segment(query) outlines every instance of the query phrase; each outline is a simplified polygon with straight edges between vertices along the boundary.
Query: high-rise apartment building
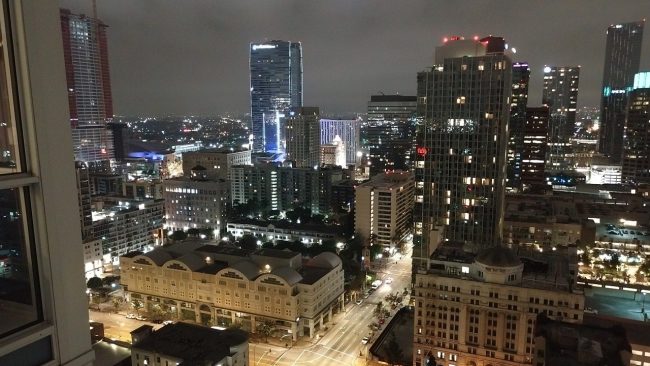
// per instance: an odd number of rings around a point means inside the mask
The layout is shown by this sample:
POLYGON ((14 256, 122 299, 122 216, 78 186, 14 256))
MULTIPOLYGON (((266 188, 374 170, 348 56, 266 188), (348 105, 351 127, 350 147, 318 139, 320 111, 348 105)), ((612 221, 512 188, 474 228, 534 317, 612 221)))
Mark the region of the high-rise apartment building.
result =
POLYGON ((524 132, 526 120, 526 110, 528 98, 528 90, 530 75, 530 69, 527 63, 523 62, 518 62, 513 64, 512 69, 512 94, 510 102, 511 107, 508 128, 509 135, 507 156, 508 160, 507 173, 507 183, 508 187, 518 188, 521 184, 521 155, 524 148, 524 132))
POLYGON ((461 37, 455 37, 436 49, 435 63, 431 70, 418 73, 418 117, 421 121, 417 133, 416 187, 414 217, 415 226, 414 243, 416 247, 427 248, 429 237, 438 224, 444 225, 445 237, 451 241, 471 242, 479 246, 490 246, 497 242, 502 232, 507 138, 507 125, 510 113, 510 106, 512 65, 509 56, 504 53, 505 43, 502 38, 490 37, 479 40, 466 40, 461 37))
POLYGON ((624 182, 635 183, 650 183, 650 72, 644 72, 636 74, 632 89, 628 95, 628 103, 624 139, 624 143, 622 165, 622 178, 624 182))
POLYGON ((575 248, 559 248, 557 252, 543 253, 532 251, 524 255, 529 261, 524 263, 511 249, 501 246, 485 249, 476 254, 466 252, 459 246, 448 244, 440 247, 431 255, 426 271, 420 271, 415 276, 414 288, 415 312, 413 362, 415 366, 495 365, 512 366, 533 364, 534 358, 537 314, 544 313, 550 318, 573 323, 581 323, 584 311, 584 293, 574 287, 577 279, 577 256, 575 248))
POLYGON ((607 35, 602 88, 600 129, 599 152, 608 157, 614 162, 619 162, 622 155, 623 140, 626 108, 628 103, 627 95, 632 87, 635 74, 639 72, 643 32, 645 21, 634 22, 612 25, 607 28, 607 35))
POLYGON ((69 10, 61 9, 60 16, 68 95, 75 160, 86 161, 108 160, 114 157, 112 136, 106 124, 113 119, 112 93, 110 81, 106 30, 107 26, 100 20, 84 15, 73 14, 69 10))
POLYGON ((362 122, 360 119, 353 119, 349 120, 339 119, 320 119, 320 140, 321 144, 332 144, 337 136, 341 139, 345 147, 346 161, 346 165, 356 164, 357 156, 360 146, 360 130, 362 122))
POLYGON ((414 187, 413 176, 411 172, 395 171, 397 172, 382 173, 375 176, 369 181, 357 186, 355 192, 355 232, 359 234, 364 241, 370 241, 375 245, 380 245, 387 250, 396 248, 401 241, 412 231, 413 191, 414 187))
POLYGON ((292 108, 286 121, 285 128, 286 150, 286 159, 294 162, 296 167, 314 167, 320 165, 320 113, 318 107, 302 107, 298 108, 292 108))
POLYGON ((573 67, 545 66, 544 71, 543 99, 542 104, 549 107, 548 148, 546 165, 547 171, 560 171, 572 169, 570 165, 572 152, 570 140, 573 136, 575 128, 580 66, 573 67))
POLYGON ((367 107, 367 119, 361 127, 361 144, 368 152, 370 160, 370 172, 371 176, 382 172, 396 170, 409 170, 414 155, 417 96, 391 95, 372 95, 367 107))
POLYGON ((0 151, 9 151, 10 158, 0 165, 1 184, 0 191, 0 252, 11 251, 8 261, 4 256, 0 263, 5 266, 0 282, 0 365, 63 365, 70 366, 93 365, 94 354, 90 341, 85 280, 83 274, 83 255, 71 135, 67 128, 70 118, 65 90, 66 84, 64 58, 61 41, 58 3, 27 0, 3 2, 0 8, 0 86, 3 96, 0 101, 1 130, 0 151))
POLYGON ((299 42, 273 40, 265 42, 255 42, 250 44, 250 89, 253 144, 252 148, 253 152, 283 152, 283 119, 292 107, 301 107, 303 102, 303 76, 302 47, 299 42))
POLYGON ((523 128, 522 145, 520 156, 520 183, 528 185, 540 185, 545 184, 545 168, 546 162, 549 115, 549 111, 548 107, 532 107, 526 109, 526 115, 523 128))

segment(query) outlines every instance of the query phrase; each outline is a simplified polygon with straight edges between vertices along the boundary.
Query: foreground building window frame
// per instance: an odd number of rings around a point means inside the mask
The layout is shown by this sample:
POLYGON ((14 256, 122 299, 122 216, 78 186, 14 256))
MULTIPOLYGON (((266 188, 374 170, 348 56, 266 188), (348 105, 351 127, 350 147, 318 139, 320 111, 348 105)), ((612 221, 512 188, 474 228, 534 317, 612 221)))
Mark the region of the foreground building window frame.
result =
MULTIPOLYGON (((0 0, 0 28, 2 32, 2 78, 2 123, 10 127, 0 131, 0 150, 14 152, 9 164, 0 164, 0 191, 13 190, 11 198, 3 203, 18 217, 14 238, 20 238, 24 260, 19 261, 29 270, 22 270, 22 279, 28 279, 30 299, 33 307, 24 323, 4 305, 0 308, 0 319, 4 322, 11 318, 17 324, 0 330, 0 365, 91 365, 94 357, 90 344, 87 305, 84 292, 83 255, 78 217, 77 199, 69 119, 58 4, 31 0, 0 0)), ((4 229, 11 227, 2 223, 4 229)))

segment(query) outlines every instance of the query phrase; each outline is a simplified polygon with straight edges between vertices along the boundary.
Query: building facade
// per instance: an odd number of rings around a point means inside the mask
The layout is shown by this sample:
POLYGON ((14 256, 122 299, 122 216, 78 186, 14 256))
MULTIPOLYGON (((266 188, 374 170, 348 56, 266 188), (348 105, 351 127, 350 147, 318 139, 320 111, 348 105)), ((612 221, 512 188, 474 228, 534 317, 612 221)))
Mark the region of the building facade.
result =
POLYGON ((283 130, 282 121, 291 107, 301 107, 303 102, 303 78, 302 47, 299 42, 273 40, 265 42, 255 42, 250 44, 249 64, 250 68, 250 91, 253 143, 252 148, 253 152, 283 152, 282 134, 283 130))
POLYGON ((204 172, 207 178, 215 180, 221 179, 228 180, 229 170, 232 166, 239 165, 252 165, 251 150, 212 149, 205 149, 207 150, 191 151, 182 153, 183 176, 190 177, 193 169, 198 166, 205 168, 204 172))
POLYGON ((413 96, 393 95, 372 95, 367 107, 367 119, 363 124, 360 131, 361 135, 361 144, 368 152, 370 160, 370 176, 387 171, 400 170, 406 171, 411 168, 414 155, 417 97, 413 96))
POLYGON ((166 325, 155 331, 151 325, 144 325, 131 332, 132 343, 131 352, 131 366, 172 365, 207 365, 232 366, 249 365, 248 354, 248 333, 238 329, 230 329, 220 330, 183 322, 179 322, 166 325))
POLYGON ((414 215, 415 229, 414 238, 415 252, 420 248, 427 248, 429 236, 438 224, 444 225, 445 237, 451 241, 472 242, 480 246, 498 242, 503 224, 503 199, 505 192, 505 179, 507 132, 507 125, 510 113, 511 79, 512 69, 510 57, 504 53, 505 43, 502 38, 489 37, 481 40, 467 40, 456 38, 437 48, 435 63, 432 69, 418 74, 418 117, 421 121, 417 135, 416 186, 414 215))
POLYGON ((570 164, 572 160, 571 139, 575 131, 576 113, 580 67, 576 66, 563 67, 555 66, 545 66, 544 71, 544 83, 542 104, 549 108, 548 147, 546 169, 554 172, 572 169, 570 164))
POLYGON ((286 154, 285 159, 294 162, 294 167, 303 167, 312 168, 320 165, 320 113, 318 107, 303 107, 299 108, 292 108, 286 121, 285 129, 286 149, 286 154))
POLYGON ((165 229, 170 230, 204 229, 215 233, 215 236, 225 230, 226 212, 230 202, 230 184, 223 180, 212 180, 181 177, 163 181, 163 196, 165 204, 165 229))
POLYGON ((272 164, 260 164, 252 166, 235 166, 231 168, 230 181, 232 205, 252 202, 264 211, 290 210, 296 207, 303 207, 311 210, 312 214, 324 214, 330 211, 331 203, 331 185, 343 178, 343 170, 339 167, 301 168, 282 167, 272 164))
POLYGON ((99 200, 95 201, 92 214, 93 219, 92 228, 92 239, 101 240, 104 265, 118 265, 120 256, 132 251, 138 250, 147 251, 151 250, 156 246, 162 244, 162 231, 164 219, 164 200, 129 201, 122 198, 115 198, 103 197, 99 200))
POLYGON ((319 245, 326 241, 341 240, 340 233, 333 228, 328 228, 322 225, 302 224, 296 224, 280 222, 268 222, 243 218, 238 220, 231 220, 227 225, 227 232, 238 239, 245 235, 251 235, 259 239, 260 243, 283 241, 293 242, 298 241, 308 246, 319 245))
POLYGON ((635 74, 639 72, 642 44, 642 40, 645 21, 634 22, 612 25, 607 28, 607 32, 601 101, 599 152, 608 157, 615 163, 619 162, 621 158, 625 123, 625 115, 628 102, 627 95, 633 84, 635 74))
POLYGON ((548 135, 549 113, 548 107, 537 107, 535 108, 527 108, 523 130, 523 138, 520 152, 519 163, 519 183, 527 185, 542 185, 546 183, 545 171, 548 142, 548 135))
POLYGON ((121 257, 121 281, 128 298, 143 300, 145 310, 163 304, 168 305, 173 318, 190 320, 199 323, 211 323, 225 327, 238 322, 244 330, 255 332, 260 322, 272 322, 280 332, 291 334, 294 340, 301 336, 314 337, 316 332, 332 319, 333 308, 342 309, 343 304, 344 282, 342 263, 339 257, 329 252, 322 253, 304 263, 300 253, 270 249, 262 249, 252 253, 235 248, 209 245, 203 242, 185 242, 146 253, 134 252, 121 257))
POLYGON ((517 188, 521 187, 522 163, 522 155, 525 148, 524 138, 526 129, 527 115, 528 89, 530 77, 530 68, 527 62, 515 62, 512 67, 512 89, 510 117, 508 127, 509 136, 507 158, 508 156, 507 179, 508 187, 517 188))
POLYGON ((320 119, 320 140, 321 144, 333 144, 333 142, 337 136, 341 139, 345 147, 346 165, 356 164, 357 158, 357 153, 360 147, 360 130, 362 122, 360 119, 345 120, 341 119, 320 119))
POLYGON ((623 154, 622 158, 622 178, 624 182, 633 184, 646 183, 650 183, 650 71, 636 74, 632 90, 628 94, 629 103, 627 107, 623 154))
POLYGON ((357 186, 355 192, 355 232, 360 234, 364 242, 369 241, 374 245, 380 245, 388 250, 394 248, 399 249, 398 245, 406 236, 412 232, 412 217, 414 190, 414 179, 412 173, 398 171, 387 173, 378 174, 369 181, 357 186))
MULTIPOLYGON (((416 274, 414 286, 415 300, 415 315, 413 360, 415 366, 490 365, 515 366, 533 364, 535 345, 535 321, 539 313, 544 313, 552 318, 574 323, 581 323, 584 310, 584 293, 573 288, 564 277, 561 281, 546 280, 543 273, 539 273, 539 279, 524 270, 524 264, 510 249, 497 246, 482 251, 475 255, 453 246, 441 246, 434 252, 429 261, 427 270, 416 274)), ((568 268, 562 268, 563 274, 569 275, 568 268)), ((577 254, 573 253, 571 258, 575 260, 577 254)), ((558 257, 547 259, 558 261, 558 257)))
POLYGON ((84 15, 74 14, 65 9, 61 9, 60 15, 69 105, 75 159, 81 161, 91 161, 114 159, 113 142, 112 137, 107 125, 113 117, 112 93, 110 79, 106 30, 107 26, 100 20, 84 15))

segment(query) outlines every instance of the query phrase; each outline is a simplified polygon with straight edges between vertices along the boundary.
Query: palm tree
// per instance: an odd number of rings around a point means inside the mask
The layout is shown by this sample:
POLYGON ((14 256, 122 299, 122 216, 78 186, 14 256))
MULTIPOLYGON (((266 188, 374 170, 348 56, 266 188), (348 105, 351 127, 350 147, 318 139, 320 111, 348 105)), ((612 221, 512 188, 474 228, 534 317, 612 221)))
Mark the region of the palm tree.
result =
POLYGON ((274 323, 269 321, 264 321, 257 325, 257 332, 264 336, 266 341, 268 342, 268 337, 274 332, 276 328, 274 323))
POLYGON ((119 311, 119 308, 122 302, 123 302, 122 298, 116 297, 112 297, 112 304, 116 313, 119 311))

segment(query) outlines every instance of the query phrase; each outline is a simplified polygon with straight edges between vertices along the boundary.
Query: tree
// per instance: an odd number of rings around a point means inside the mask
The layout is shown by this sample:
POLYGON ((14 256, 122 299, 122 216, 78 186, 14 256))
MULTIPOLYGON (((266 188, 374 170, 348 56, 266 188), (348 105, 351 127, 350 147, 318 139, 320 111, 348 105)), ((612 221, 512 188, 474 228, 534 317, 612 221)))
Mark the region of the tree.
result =
POLYGON ((252 235, 248 234, 246 234, 242 236, 242 238, 238 241, 238 245, 241 249, 250 250, 256 250, 257 248, 257 243, 258 239, 252 235))
POLYGON ((187 230, 187 235, 191 237, 198 237, 200 233, 200 230, 197 228, 191 228, 187 230))
POLYGON ((98 277, 91 277, 87 282, 87 287, 92 290, 95 291, 103 287, 103 285, 102 280, 98 277))
POLYGON ((116 314, 119 310, 119 308, 123 301, 123 299, 118 297, 112 297, 111 301, 114 308, 116 314))
POLYGON ((119 281, 120 277, 118 276, 107 276, 102 279, 102 282, 103 286, 110 286, 114 283, 119 281))
POLYGON ((373 312, 374 315, 379 316, 382 314, 383 307, 383 303, 384 302, 380 301, 377 304, 377 305, 373 312))
POLYGON ((137 299, 133 299, 131 302, 131 305, 132 307, 136 312, 139 316, 139 310, 143 308, 144 306, 143 302, 141 300, 137 299))
POLYGON ((268 337, 274 332, 276 328, 274 323, 269 321, 263 321, 257 325, 257 332, 264 336, 266 341, 268 341, 268 337))
POLYGON ((186 239, 188 234, 181 230, 177 230, 168 236, 169 239, 173 241, 181 241, 186 239))

